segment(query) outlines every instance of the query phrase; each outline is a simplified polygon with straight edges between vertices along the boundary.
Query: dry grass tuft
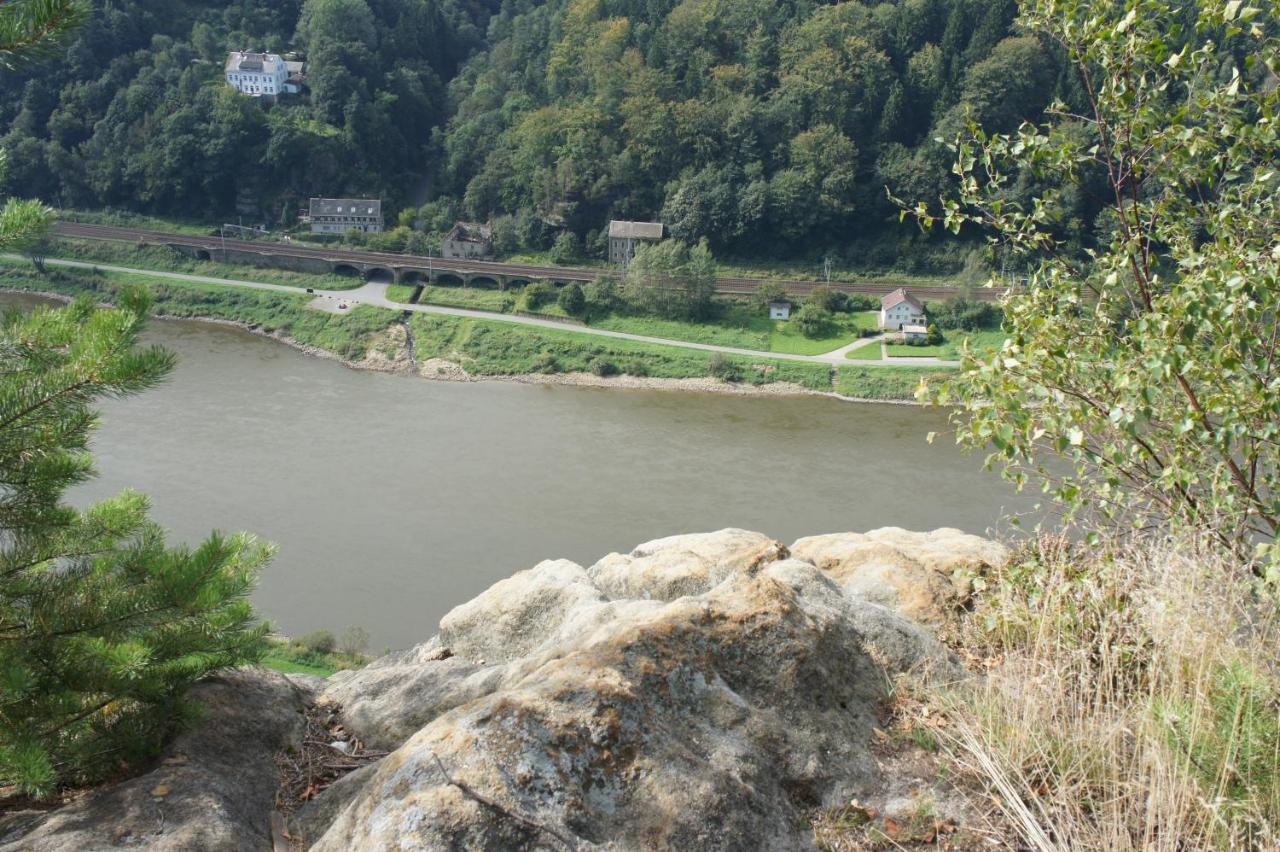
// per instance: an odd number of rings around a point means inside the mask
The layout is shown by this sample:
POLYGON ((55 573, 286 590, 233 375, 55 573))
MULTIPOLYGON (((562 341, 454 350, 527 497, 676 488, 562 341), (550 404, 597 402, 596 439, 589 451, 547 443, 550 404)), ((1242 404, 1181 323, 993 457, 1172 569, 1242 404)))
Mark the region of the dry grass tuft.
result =
POLYGON ((967 781, 983 790, 1021 842, 1037 850, 1084 849, 1132 850, 1253 849, 1280 847, 1280 672, 1276 669, 1280 628, 1274 599, 1260 592, 1243 569, 1199 552, 1193 543, 1132 544, 1103 551, 1073 547, 1061 540, 1042 538, 988 582, 976 608, 951 627, 951 638, 986 674, 934 697, 948 724, 938 730, 941 747, 967 781))

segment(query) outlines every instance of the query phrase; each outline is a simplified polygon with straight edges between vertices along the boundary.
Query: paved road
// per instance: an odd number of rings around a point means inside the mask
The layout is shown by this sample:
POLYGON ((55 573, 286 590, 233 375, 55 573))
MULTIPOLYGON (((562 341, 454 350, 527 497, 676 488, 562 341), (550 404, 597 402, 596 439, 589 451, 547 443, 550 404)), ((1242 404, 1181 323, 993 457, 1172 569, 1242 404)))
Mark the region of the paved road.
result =
MULTIPOLYGON (((366 265, 411 267, 415 269, 482 274, 486 273, 534 279, 543 278, 565 281, 591 281, 609 270, 594 268, 554 267, 475 260, 454 260, 402 254, 259 240, 222 239, 218 236, 184 234, 161 231, 59 221, 54 224, 54 234, 77 238, 163 245, 183 245, 204 249, 213 256, 223 248, 243 252, 315 258, 331 263, 347 262, 366 265)), ((947 299, 958 295, 960 291, 951 287, 905 285, 893 282, 891 278, 883 284, 868 284, 829 282, 828 286, 844 292, 875 296, 883 295, 900 286, 907 286, 913 294, 922 299, 947 299)), ((735 277, 717 278, 717 291, 726 294, 751 294, 766 279, 735 277)), ((825 283, 811 280, 777 280, 793 295, 802 296, 825 283)), ((977 298, 994 301, 1002 295, 999 290, 980 288, 973 295, 977 298)))
MULTIPOLYGON (((386 297, 387 283, 371 282, 352 290, 313 290, 317 299, 333 302, 331 310, 338 305, 370 305, 394 310, 482 319, 632 341, 728 354, 830 365, 855 363, 845 359, 845 352, 872 339, 866 339, 830 352, 818 355, 802 355, 761 351, 668 339, 620 332, 561 322, 556 320, 426 304, 408 304, 392 301, 386 297)), ((113 272, 136 274, 173 280, 215 284, 301 295, 305 292, 297 287, 164 271, 159 271, 64 259, 46 258, 47 265, 90 269, 95 268, 113 272)), ((879 361, 857 361, 856 366, 882 366, 908 364, 944 365, 953 363, 930 358, 910 358, 879 361)), ((4 257, 20 258, 11 254, 4 257)))

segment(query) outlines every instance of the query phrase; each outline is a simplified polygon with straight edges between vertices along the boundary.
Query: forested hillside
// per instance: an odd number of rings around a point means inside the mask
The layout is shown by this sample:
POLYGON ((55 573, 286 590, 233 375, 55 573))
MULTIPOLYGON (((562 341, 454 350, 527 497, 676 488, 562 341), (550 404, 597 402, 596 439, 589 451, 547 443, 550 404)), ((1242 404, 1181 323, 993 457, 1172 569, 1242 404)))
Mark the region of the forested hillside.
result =
MULTIPOLYGON (((899 226, 884 187, 906 198, 935 198, 949 182, 950 153, 934 139, 953 137, 969 114, 990 129, 1012 129, 1021 119, 1037 118, 1055 95, 1074 102, 1073 81, 1049 44, 1013 31, 1015 0, 908 0, 878 3, 746 0, 247 0, 99 0, 94 19, 64 61, 0 79, 0 118, 13 165, 5 191, 75 207, 116 206, 160 214, 210 217, 248 212, 268 221, 286 220, 308 195, 381 195, 404 225, 435 233, 459 218, 496 221, 502 249, 545 248, 559 235, 563 254, 600 254, 602 225, 610 218, 660 218, 683 240, 707 238, 718 255, 786 257, 834 254, 860 266, 932 266, 917 234, 899 226), (268 105, 237 95, 221 82, 226 50, 246 47, 298 52, 308 61, 309 93, 268 105)), ((942 266, 958 264, 963 249, 942 252, 942 266)))
POLYGON ((446 137, 441 186, 468 216, 494 211, 531 211, 587 236, 609 217, 661 217, 679 238, 708 238, 717 251, 786 255, 884 238, 893 212, 884 197, 887 183, 905 197, 936 197, 949 176, 950 154, 932 138, 954 136, 968 112, 991 129, 1012 129, 1021 119, 1037 117, 1055 94, 1064 94, 1060 60, 1038 39, 1011 35, 1014 0, 915 0, 882 4, 749 0, 561 0, 547 4, 507 3, 490 27, 491 48, 468 63, 450 89, 457 107, 446 137))
POLYGON ((172 215, 203 216, 233 213, 239 206, 279 217, 287 204, 312 194, 364 193, 404 201, 411 187, 422 184, 431 167, 432 133, 448 116, 444 88, 463 58, 483 45, 483 27, 495 4, 480 0, 280 0, 96 0, 94 16, 65 58, 0 78, 0 118, 8 129, 0 142, 11 154, 7 192, 76 207, 112 205, 172 215), (223 82, 227 49, 298 50, 310 60, 310 96, 283 100, 272 107, 238 95, 223 82))

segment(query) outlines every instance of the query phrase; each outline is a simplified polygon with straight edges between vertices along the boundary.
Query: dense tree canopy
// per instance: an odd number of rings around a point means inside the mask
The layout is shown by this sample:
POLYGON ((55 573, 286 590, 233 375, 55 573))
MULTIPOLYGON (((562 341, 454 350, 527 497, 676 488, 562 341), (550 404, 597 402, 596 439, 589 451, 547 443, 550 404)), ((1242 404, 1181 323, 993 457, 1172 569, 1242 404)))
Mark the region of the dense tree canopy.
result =
POLYGON ((707 239, 717 252, 794 255, 819 247, 864 248, 874 240, 899 239, 883 187, 908 183, 931 197, 947 184, 951 158, 933 137, 960 128, 969 112, 991 126, 1012 130, 1023 119, 1036 119, 1054 96, 1073 97, 1060 83, 1062 60, 1050 44, 1011 33, 1014 3, 967 0, 915 0, 882 4, 691 0, 678 3, 629 0, 563 0, 544 4, 506 2, 490 26, 490 50, 473 57, 450 86, 456 106, 445 136, 440 188, 473 217, 528 211, 590 239, 608 218, 661 218, 680 240, 707 239))
MULTIPOLYGON (((1022 119, 1037 119, 1054 96, 1080 102, 1059 50, 1041 38, 1013 31, 1014 0, 900 0, 884 3, 737 0, 200 0, 177 7, 159 0, 123 0, 99 6, 64 63, 0 79, 0 141, 13 155, 6 190, 69 206, 122 206, 155 213, 211 217, 241 212, 276 222, 312 193, 381 195, 406 226, 438 231, 460 218, 494 221, 502 248, 549 249, 566 228, 587 255, 602 256, 604 223, 611 218, 661 218, 674 236, 692 245, 704 238, 718 254, 789 256, 834 252, 859 265, 888 265, 901 256, 918 266, 936 241, 896 227, 884 187, 910 197, 934 197, 948 185, 950 158, 936 137, 951 138, 969 114, 992 129, 1012 130, 1022 119), (308 62, 308 92, 270 105, 237 96, 221 82, 227 49, 248 47, 297 53, 308 62)), ((1083 206, 1066 217, 1088 222, 1083 206)))
POLYGON ((165 214, 208 217, 242 212, 273 219, 311 194, 361 193, 402 201, 424 191, 433 163, 433 134, 447 116, 444 87, 462 59, 481 44, 479 31, 490 11, 481 1, 467 4, 446 0, 236 0, 202 0, 177 6, 158 0, 124 0, 97 8, 64 59, 0 78, 0 120, 7 129, 0 143, 10 151, 10 174, 4 190, 68 206, 112 205, 165 214), (228 49, 299 50, 309 63, 311 94, 269 105, 236 95, 222 80, 228 49))

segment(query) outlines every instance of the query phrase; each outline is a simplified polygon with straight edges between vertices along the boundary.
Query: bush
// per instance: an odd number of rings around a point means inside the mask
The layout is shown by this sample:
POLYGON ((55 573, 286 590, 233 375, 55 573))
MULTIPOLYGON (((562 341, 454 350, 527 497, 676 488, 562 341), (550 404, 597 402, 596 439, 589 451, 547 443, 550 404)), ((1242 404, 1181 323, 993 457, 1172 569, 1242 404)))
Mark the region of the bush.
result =
POLYGON ((526 305, 531 311, 557 300, 557 290, 552 284, 545 282, 535 282, 528 285, 524 292, 526 305))
POLYGON ((830 332, 832 325, 832 318, 830 312, 814 302, 806 302, 797 313, 792 317, 792 321, 804 336, 811 338, 819 338, 825 336, 830 332))
POLYGON ((359 626, 353 625, 347 627, 343 632, 341 640, 338 644, 338 648, 341 652, 350 656, 356 656, 364 653, 367 649, 370 637, 368 631, 359 626))
POLYGON ((614 362, 603 356, 594 356, 588 363, 588 370, 592 373, 598 376, 605 377, 614 375, 620 372, 614 362))
POLYGON ((561 289, 556 302, 568 315, 575 316, 581 314, 585 307, 586 301, 583 289, 578 283, 574 282, 561 289))
POLYGON ((647 364, 640 358, 633 358, 622 363, 621 370, 625 374, 638 377, 644 377, 649 375, 649 369, 647 364))
POLYGON ((1002 321, 1003 315, 999 307, 991 302, 961 297, 943 301, 932 301, 927 304, 927 315, 940 329, 974 331, 998 328, 1002 321))
POLYGON ((829 313, 841 310, 841 308, 847 305, 847 299, 841 298, 845 295, 826 285, 820 285, 811 291, 804 302, 806 306, 812 305, 817 310, 829 313))
POLYGON ((588 283, 584 289, 585 309, 590 315, 597 316, 605 315, 616 309, 620 303, 617 280, 610 275, 603 275, 588 283))
POLYGON ((755 300, 762 310, 768 311, 769 303, 789 301, 785 287, 780 282, 770 281, 764 281, 757 286, 755 293, 755 300))
POLYGON ((878 309, 879 306, 878 301, 864 294, 841 294, 844 296, 845 304, 844 310, 848 312, 858 312, 878 309))
POLYGON ((742 380, 742 372, 738 365, 721 353, 717 352, 710 356, 708 364, 708 375, 729 382, 737 382, 742 380))
POLYGON ((531 365, 532 371, 545 374, 552 374, 561 372, 561 366, 555 354, 550 352, 544 351, 537 356, 533 361, 531 365))
POLYGON ((581 254, 581 246, 575 233, 566 229, 557 236, 549 252, 549 257, 552 262, 559 265, 569 264, 579 259, 581 254))
POLYGON ((334 634, 330 630, 321 629, 306 634, 296 639, 297 643, 308 650, 314 653, 326 654, 334 651, 337 644, 334 634))

